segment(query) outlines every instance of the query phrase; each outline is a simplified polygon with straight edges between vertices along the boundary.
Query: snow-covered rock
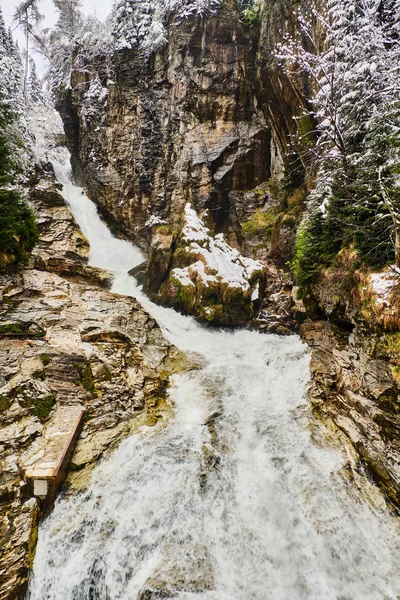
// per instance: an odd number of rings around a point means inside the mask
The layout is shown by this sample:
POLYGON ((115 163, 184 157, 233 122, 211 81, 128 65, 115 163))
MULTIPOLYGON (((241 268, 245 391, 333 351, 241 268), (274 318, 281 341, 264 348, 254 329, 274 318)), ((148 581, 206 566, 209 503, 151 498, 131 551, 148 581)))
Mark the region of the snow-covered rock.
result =
POLYGON ((254 317, 254 309, 258 304, 264 288, 264 267, 260 262, 242 256, 239 251, 228 244, 222 234, 214 234, 206 224, 209 219, 207 210, 201 219, 188 203, 184 211, 182 226, 174 242, 171 236, 157 234, 150 255, 147 281, 154 281, 154 272, 156 268, 160 275, 160 264, 164 264, 165 272, 160 287, 153 295, 154 299, 162 303, 195 315, 209 322, 233 325, 242 324, 254 317))
POLYGON ((390 306, 389 298, 394 289, 398 287, 400 282, 400 269, 393 264, 390 268, 378 273, 372 273, 370 277, 372 288, 376 298, 376 303, 387 307, 390 306))

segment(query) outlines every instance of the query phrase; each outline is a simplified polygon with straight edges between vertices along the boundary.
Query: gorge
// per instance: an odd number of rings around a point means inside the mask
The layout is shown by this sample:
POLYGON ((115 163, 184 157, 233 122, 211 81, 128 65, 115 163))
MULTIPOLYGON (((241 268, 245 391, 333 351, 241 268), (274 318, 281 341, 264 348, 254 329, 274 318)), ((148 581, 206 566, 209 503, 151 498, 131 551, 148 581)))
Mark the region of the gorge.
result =
POLYGON ((22 95, 22 63, 10 34, 0 35, 0 124, 7 123, 9 105, 15 102, 17 118, 0 130, 0 412, 0 600, 154 600, 164 598, 219 600, 398 600, 400 596, 400 412, 400 267, 396 247, 400 217, 400 110, 400 0, 330 0, 326 3, 284 0, 118 0, 105 24, 81 15, 78 0, 58 1, 58 22, 46 39, 52 100, 30 78, 28 96, 22 95), (44 460, 61 411, 84 417, 62 490, 56 500, 34 491, 28 469, 44 460), (17 205, 29 226, 27 232, 9 224, 6 197, 18 188, 27 201, 17 205), (2 179, 4 134, 11 139, 12 175, 2 179))

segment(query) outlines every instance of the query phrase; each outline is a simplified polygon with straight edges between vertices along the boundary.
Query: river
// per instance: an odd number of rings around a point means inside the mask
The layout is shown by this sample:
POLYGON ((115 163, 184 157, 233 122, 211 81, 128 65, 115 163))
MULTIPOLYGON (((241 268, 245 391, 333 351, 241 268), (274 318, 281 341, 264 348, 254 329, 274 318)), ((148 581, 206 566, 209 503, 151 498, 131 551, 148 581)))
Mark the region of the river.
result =
POLYGON ((141 252, 128 242, 114 238, 98 216, 94 204, 69 180, 67 167, 58 165, 55 173, 64 186, 63 194, 91 245, 89 264, 116 272, 112 292, 136 297, 158 322, 166 337, 184 352, 196 354, 199 368, 172 377, 169 396, 174 416, 165 424, 144 428, 127 439, 94 469, 88 489, 78 494, 59 497, 51 515, 41 524, 29 596, 31 600, 148 600, 171 597, 186 600, 393 600, 400 598, 400 539, 398 521, 388 509, 369 503, 360 489, 344 476, 345 455, 321 441, 315 443, 306 390, 309 377, 307 349, 297 336, 281 337, 244 330, 226 331, 201 326, 194 319, 154 305, 144 295, 126 271, 143 260, 141 252))

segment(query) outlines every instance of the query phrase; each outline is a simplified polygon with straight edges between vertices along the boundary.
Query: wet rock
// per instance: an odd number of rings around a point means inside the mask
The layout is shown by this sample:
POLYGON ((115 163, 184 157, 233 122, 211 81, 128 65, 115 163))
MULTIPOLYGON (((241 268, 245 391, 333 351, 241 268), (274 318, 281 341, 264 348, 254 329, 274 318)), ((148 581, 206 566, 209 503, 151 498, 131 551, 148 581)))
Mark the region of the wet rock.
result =
POLYGON ((139 285, 143 285, 145 282, 146 273, 148 265, 148 261, 146 261, 129 270, 128 273, 135 278, 139 285))
POLYGON ((164 545, 163 550, 165 557, 156 571, 148 580, 139 595, 140 600, 154 600, 164 598, 173 598, 178 596, 180 592, 200 594, 202 592, 213 589, 213 567, 207 548, 193 542, 184 540, 174 542, 173 541, 164 545), (173 563, 168 559, 171 557, 177 557, 173 563))
MULTIPOLYGON (((127 435, 129 431, 129 426, 125 423, 121 423, 105 430, 96 432, 87 436, 79 441, 71 463, 71 470, 79 470, 91 463, 95 462, 103 455, 105 451, 111 449, 127 435)), ((109 427, 113 424, 113 420, 108 418, 104 424, 109 427)), ((93 424, 95 428, 97 424, 95 420, 93 424)))
POLYGON ((38 260, 40 256, 50 254, 52 260, 70 259, 83 263, 87 262, 89 251, 88 241, 78 227, 54 180, 53 178, 42 179, 31 189, 29 198, 36 212, 40 236, 39 241, 32 254, 38 260))
MULTIPOLYGON (((169 274, 177 258, 181 222, 187 202, 199 214, 208 209, 212 233, 225 234, 225 240, 242 255, 263 261, 268 259, 282 270, 291 258, 296 223, 302 210, 302 201, 291 206, 295 192, 286 193, 283 187, 285 176, 289 176, 290 185, 302 191, 304 149, 296 141, 297 124, 302 112, 300 105, 306 83, 303 76, 288 79, 275 57, 273 46, 282 40, 282 30, 291 34, 299 30, 297 13, 289 0, 280 0, 272 4, 261 1, 258 21, 249 28, 235 5, 222 2, 222 15, 215 14, 168 23, 168 44, 146 62, 135 49, 120 50, 106 65, 101 58, 84 73, 77 69, 72 72, 70 89, 60 92, 59 103, 75 175, 86 183, 86 190, 110 225, 150 252, 148 272, 139 267, 135 274, 153 299, 217 324, 243 324, 253 319, 259 311, 260 294, 254 307, 241 292, 231 295, 232 288, 211 290, 205 285, 198 290, 182 289, 181 282, 171 281, 169 274), (245 235, 244 226, 257 212, 270 209, 273 219, 262 236, 245 235), (92 119, 88 99, 96 104, 97 119, 92 119), (195 297, 201 297, 207 305, 203 312, 195 297), (293 145, 293 154, 286 160, 289 143, 293 145)), ((292 328, 283 322, 271 323, 270 327, 264 323, 259 328, 283 332, 292 328)), ((302 311, 293 311, 294 322, 303 320, 302 311)))
POLYGON ((293 286, 284 278, 277 273, 276 269, 270 269, 268 272, 271 277, 267 277, 267 284, 264 293, 264 297, 257 315, 249 324, 250 328, 269 333, 273 333, 279 335, 289 335, 298 331, 299 325, 306 317, 306 311, 301 301, 295 300, 293 290, 293 286))
POLYGON ((349 336, 330 323, 321 321, 304 323, 300 329, 303 339, 310 345, 312 352, 310 367, 312 379, 310 398, 317 413, 324 419, 329 418, 344 432, 375 478, 397 504, 400 502, 400 420, 399 416, 400 392, 397 381, 393 377, 392 368, 388 362, 376 359, 374 344, 371 344, 371 336, 356 330, 349 336))
POLYGON ((27 579, 34 555, 34 550, 36 545, 39 508, 36 500, 32 499, 25 502, 19 498, 9 504, 3 505, 0 515, 0 533, 1 543, 0 566, 0 598, 5 599, 21 599, 25 597, 27 579))

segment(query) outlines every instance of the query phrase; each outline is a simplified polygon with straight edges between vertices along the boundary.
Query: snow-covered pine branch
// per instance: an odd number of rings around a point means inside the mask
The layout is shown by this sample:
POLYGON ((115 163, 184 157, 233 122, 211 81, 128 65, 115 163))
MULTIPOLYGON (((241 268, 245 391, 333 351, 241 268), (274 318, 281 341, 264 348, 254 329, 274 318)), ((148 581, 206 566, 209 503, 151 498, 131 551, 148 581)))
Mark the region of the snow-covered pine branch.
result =
MULTIPOLYGON (((310 197, 310 211, 322 214, 323 220, 318 222, 321 231, 331 229, 338 238, 337 248, 355 242, 361 258, 376 264, 383 264, 392 251, 398 261, 396 221, 392 218, 392 237, 380 225, 387 222, 386 216, 394 209, 397 215, 400 198, 397 182, 400 160, 399 136, 400 132, 400 12, 398 0, 328 0, 324 12, 318 11, 313 3, 305 12, 301 6, 296 14, 300 27, 299 38, 286 37, 277 49, 277 54, 289 76, 299 78, 299 73, 309 78, 311 91, 307 101, 310 110, 304 112, 316 126, 316 141, 312 146, 304 144, 303 159, 310 166, 316 182, 310 197), (325 42, 322 48, 319 42, 322 29, 325 42), (319 30, 319 39, 313 33, 319 30), (385 237, 387 249, 383 252, 385 237)), ((299 141, 305 138, 300 130, 299 141)))
POLYGON ((222 0, 119 0, 114 9, 112 19, 112 32, 116 50, 129 49, 137 49, 146 57, 157 51, 167 43, 167 31, 165 25, 172 16, 176 25, 188 18, 195 16, 200 17, 217 12, 222 0))

